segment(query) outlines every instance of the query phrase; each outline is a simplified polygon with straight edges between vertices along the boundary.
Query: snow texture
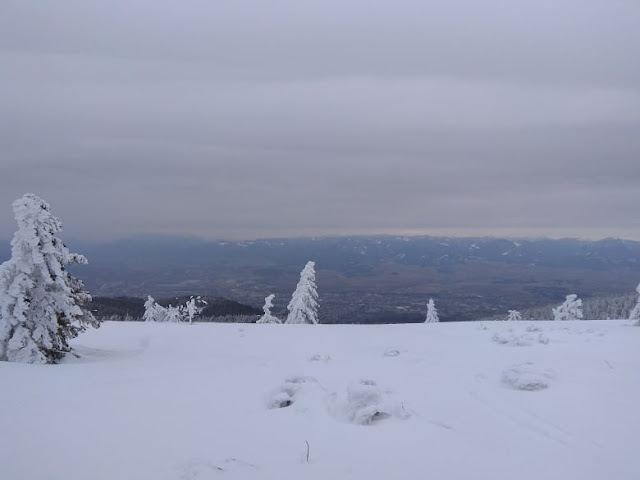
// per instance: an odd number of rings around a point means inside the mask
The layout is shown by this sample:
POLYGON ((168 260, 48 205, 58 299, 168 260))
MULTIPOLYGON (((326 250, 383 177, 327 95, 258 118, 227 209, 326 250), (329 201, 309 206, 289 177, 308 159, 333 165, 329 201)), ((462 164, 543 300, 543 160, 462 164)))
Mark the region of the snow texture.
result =
POLYGON ((60 220, 52 215, 48 204, 34 194, 26 194, 12 204, 18 228, 11 243, 11 258, 0 266, 0 360, 27 363, 55 363, 71 350, 68 341, 90 326, 98 326, 96 319, 82 305, 91 300, 82 283, 67 271, 66 266, 86 264, 87 260, 81 255, 71 253, 57 235, 63 229, 60 220))
POLYGON ((4 479, 88 480, 139 479, 168 480, 262 480, 391 479, 592 480, 637 480, 640 476, 637 448, 640 394, 640 329, 621 321, 518 322, 518 331, 542 327, 551 342, 522 348, 506 348, 489 340, 514 326, 506 322, 484 322, 485 331, 470 323, 438 323, 427 329, 422 325, 319 325, 312 330, 283 325, 188 324, 107 322, 98 330, 90 330, 70 342, 81 358, 68 356, 60 365, 29 365, 1 362, 0 477, 4 479), (406 353, 393 359, 381 355, 389 344, 406 353), (330 362, 308 361, 315 354, 332 357, 330 362))
POLYGON ((315 282, 315 262, 309 261, 301 272, 299 282, 290 302, 287 308, 289 312, 285 324, 318 324, 318 297, 317 288, 315 282))
POLYGON ((437 310, 435 306, 434 299, 430 298, 427 305, 427 313, 425 321, 425 323, 437 323, 439 322, 439 318, 437 310))
POLYGON ((578 299, 576 294, 571 294, 566 297, 565 302, 556 308, 552 309, 553 316, 555 321, 574 320, 583 319, 582 304, 582 300, 578 299))

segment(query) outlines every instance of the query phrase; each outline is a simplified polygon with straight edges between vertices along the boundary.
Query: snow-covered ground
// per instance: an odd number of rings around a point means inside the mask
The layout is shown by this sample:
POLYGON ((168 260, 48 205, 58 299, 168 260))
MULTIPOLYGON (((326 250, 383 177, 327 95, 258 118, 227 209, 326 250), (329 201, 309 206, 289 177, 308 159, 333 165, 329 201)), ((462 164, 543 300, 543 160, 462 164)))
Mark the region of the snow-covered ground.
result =
POLYGON ((624 321, 580 321, 572 322, 516 322, 360 326, 342 326, 108 323, 73 342, 81 357, 56 366, 0 363, 0 478, 7 480, 319 479, 488 479, 637 480, 640 476, 640 329, 624 321))

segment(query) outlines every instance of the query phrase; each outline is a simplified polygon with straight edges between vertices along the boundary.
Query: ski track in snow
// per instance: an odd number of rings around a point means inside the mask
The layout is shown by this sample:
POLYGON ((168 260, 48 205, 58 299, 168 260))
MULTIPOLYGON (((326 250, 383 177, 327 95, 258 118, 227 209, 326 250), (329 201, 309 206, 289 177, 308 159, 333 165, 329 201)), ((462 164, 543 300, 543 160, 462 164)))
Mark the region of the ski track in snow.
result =
POLYGON ((107 323, 73 341, 80 358, 71 357, 56 367, 0 363, 0 463, 3 479, 86 480, 138 479, 170 480, 257 479, 289 480, 364 479, 477 479, 638 480, 640 465, 635 456, 637 432, 640 424, 640 330, 623 321, 515 322, 359 326, 333 325, 271 325, 107 323), (517 340, 543 334, 547 342, 517 340), (508 344, 495 343, 495 338, 516 339, 508 344))

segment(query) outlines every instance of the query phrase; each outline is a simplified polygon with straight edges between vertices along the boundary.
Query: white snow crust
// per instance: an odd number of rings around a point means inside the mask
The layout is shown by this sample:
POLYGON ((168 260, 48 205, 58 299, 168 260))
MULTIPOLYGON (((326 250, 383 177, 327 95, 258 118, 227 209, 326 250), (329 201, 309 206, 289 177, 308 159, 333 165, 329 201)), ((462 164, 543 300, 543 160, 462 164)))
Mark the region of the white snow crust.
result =
POLYGON ((7 480, 37 479, 50 480, 147 480, 271 479, 276 480, 376 479, 637 480, 640 476, 640 462, 637 456, 640 419, 640 329, 625 321, 519 322, 515 331, 511 322, 455 323, 362 326, 352 325, 265 325, 136 323, 108 322, 71 342, 80 358, 70 357, 59 365, 34 365, 0 362, 0 478, 7 480), (517 348, 496 343, 495 339, 516 339, 517 348), (539 334, 549 341, 538 342, 539 334))

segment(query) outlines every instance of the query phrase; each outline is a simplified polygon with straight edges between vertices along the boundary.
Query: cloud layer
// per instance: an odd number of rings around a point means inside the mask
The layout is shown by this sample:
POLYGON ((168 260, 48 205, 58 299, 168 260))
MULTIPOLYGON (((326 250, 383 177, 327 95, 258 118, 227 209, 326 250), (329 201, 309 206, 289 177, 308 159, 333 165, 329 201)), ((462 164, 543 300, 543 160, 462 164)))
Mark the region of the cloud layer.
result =
POLYGON ((640 4, 633 1, 572 0, 527 2, 489 0, 365 2, 299 1, 160 1, 156 0, 35 2, 7 0, 0 7, 0 206, 0 236, 8 236, 14 229, 9 203, 27 190, 49 200, 72 236, 108 238, 151 232, 194 234, 218 238, 353 233, 420 232, 639 236, 640 168, 640 4))

